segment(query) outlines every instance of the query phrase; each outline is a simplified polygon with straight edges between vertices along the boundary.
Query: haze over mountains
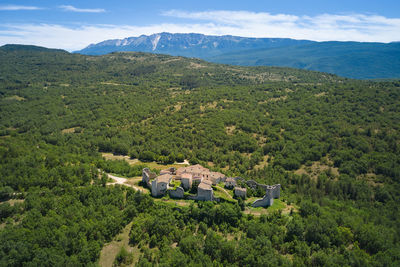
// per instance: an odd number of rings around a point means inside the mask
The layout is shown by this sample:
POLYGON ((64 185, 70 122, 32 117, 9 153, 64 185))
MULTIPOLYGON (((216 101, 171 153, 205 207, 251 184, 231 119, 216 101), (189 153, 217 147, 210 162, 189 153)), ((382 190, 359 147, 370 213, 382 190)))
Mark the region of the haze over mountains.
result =
POLYGON ((250 38, 234 36, 211 36, 193 33, 185 34, 160 33, 147 36, 131 37, 123 39, 107 40, 96 44, 92 44, 76 53, 91 55, 99 55, 121 51, 133 51, 148 52, 199 58, 210 61, 220 63, 250 66, 282 66, 327 72, 346 77, 359 79, 400 78, 400 42, 384 43, 344 42, 318 42, 307 40, 297 40, 285 38, 250 38))

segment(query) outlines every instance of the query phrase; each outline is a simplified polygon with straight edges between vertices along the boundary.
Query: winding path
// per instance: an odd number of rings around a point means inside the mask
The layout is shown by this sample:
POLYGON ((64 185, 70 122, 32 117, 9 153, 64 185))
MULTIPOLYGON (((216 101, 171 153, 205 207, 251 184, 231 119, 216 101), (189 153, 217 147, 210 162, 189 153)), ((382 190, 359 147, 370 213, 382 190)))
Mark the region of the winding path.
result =
POLYGON ((216 185, 216 189, 217 188, 222 191, 231 199, 233 199, 233 198, 225 189, 221 187, 216 185))

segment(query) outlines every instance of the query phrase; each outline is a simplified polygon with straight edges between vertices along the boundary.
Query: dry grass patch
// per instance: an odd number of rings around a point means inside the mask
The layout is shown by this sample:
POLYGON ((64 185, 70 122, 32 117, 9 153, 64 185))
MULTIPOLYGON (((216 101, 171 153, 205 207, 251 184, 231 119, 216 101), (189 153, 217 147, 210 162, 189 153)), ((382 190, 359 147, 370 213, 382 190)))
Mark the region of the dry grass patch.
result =
POLYGON ((114 240, 109 243, 104 245, 102 249, 100 254, 99 265, 103 267, 112 267, 114 262, 115 258, 123 246, 128 253, 132 253, 133 257, 133 265, 135 265, 139 259, 140 254, 140 250, 136 247, 131 247, 129 244, 129 234, 132 226, 132 222, 125 227, 121 233, 114 237, 114 240))
POLYGON ((193 201, 183 200, 176 199, 160 198, 154 198, 154 201, 158 202, 167 203, 172 205, 186 207, 190 206, 191 203, 193 203, 193 201))
POLYGON ((263 169, 263 168, 268 166, 268 161, 270 157, 269 155, 265 155, 263 158, 263 159, 259 164, 254 167, 254 169, 263 169))
POLYGON ((14 96, 5 97, 4 100, 12 100, 21 101, 25 101, 26 99, 26 98, 16 95, 12 95, 14 96))
POLYGON ((169 59, 161 62, 163 64, 164 64, 176 61, 180 61, 184 58, 171 58, 173 59, 169 59))
POLYGON ((12 206, 13 206, 18 203, 22 203, 26 200, 22 199, 11 199, 7 201, 5 201, 5 203, 9 203, 11 207, 12 206))
POLYGON ((214 109, 216 108, 218 103, 215 101, 213 101, 213 102, 205 104, 206 105, 200 105, 200 109, 202 112, 206 110, 207 109, 214 109))
POLYGON ((234 125, 230 125, 232 126, 227 126, 225 127, 225 131, 227 135, 233 135, 236 129, 236 126, 234 125))
POLYGON ((282 100, 286 100, 287 98, 287 96, 281 96, 279 97, 275 97, 274 99, 274 97, 266 99, 266 100, 258 102, 258 104, 265 104, 269 102, 274 102, 282 100))
POLYGON ((314 95, 317 97, 321 97, 326 95, 326 92, 322 92, 314 95))
POLYGON ((181 103, 179 103, 175 105, 174 106, 175 111, 180 111, 182 107, 181 103))
POLYGON ((186 159, 184 163, 181 163, 165 164, 161 164, 156 162, 141 162, 140 160, 134 159, 137 161, 131 165, 143 164, 147 166, 147 167, 151 169, 162 170, 167 169, 173 167, 177 169, 181 167, 184 167, 190 164, 185 164, 188 163, 186 159))
POLYGON ((365 174, 364 174, 357 176, 357 179, 361 179, 365 180, 368 184, 375 187, 379 186, 383 186, 384 183, 380 182, 377 181, 377 175, 374 173, 367 173, 365 174))
POLYGON ((71 127, 73 128, 69 128, 61 130, 61 132, 62 134, 75 133, 75 127, 71 127))
POLYGON ((189 68, 196 69, 208 67, 206 66, 205 65, 193 62, 190 62, 189 68))
POLYGON ((121 86, 130 86, 127 84, 122 84, 111 82, 100 82, 100 84, 105 85, 121 86))
POLYGON ((138 164, 136 163, 141 162, 137 159, 132 159, 128 156, 119 155, 115 155, 111 153, 102 153, 102 157, 106 159, 107 160, 124 160, 128 162, 131 165, 138 164))
MULTIPOLYGON (((252 208, 254 207, 246 207, 244 214, 250 214, 256 216, 267 215, 272 213, 276 211, 281 211, 283 215, 284 214, 289 214, 291 210, 296 211, 298 211, 298 208, 292 204, 290 205, 280 199, 274 199, 273 205, 269 207, 266 208, 262 207, 252 208)), ((252 203, 256 200, 261 198, 259 197, 253 197, 246 200, 246 203, 252 203)))
POLYGON ((297 170, 294 173, 298 175, 302 175, 304 174, 308 175, 313 179, 317 179, 320 174, 327 171, 331 173, 331 174, 336 177, 340 175, 339 174, 338 168, 333 167, 333 165, 331 161, 327 160, 327 164, 325 164, 319 161, 313 162, 311 166, 307 166, 303 165, 297 170))

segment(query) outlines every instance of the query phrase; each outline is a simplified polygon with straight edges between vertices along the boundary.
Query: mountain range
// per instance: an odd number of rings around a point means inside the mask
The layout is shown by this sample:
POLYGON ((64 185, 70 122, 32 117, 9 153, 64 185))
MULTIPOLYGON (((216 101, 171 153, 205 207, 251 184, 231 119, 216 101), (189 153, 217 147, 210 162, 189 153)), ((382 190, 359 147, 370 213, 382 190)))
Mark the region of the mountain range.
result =
POLYGON ((114 52, 129 51, 147 52, 199 58, 209 61, 219 63, 249 66, 282 66, 327 72, 350 78, 363 79, 375 79, 400 78, 400 42, 386 43, 348 42, 319 42, 307 40, 298 40, 286 38, 250 38, 234 36, 214 36, 192 33, 159 33, 150 35, 144 35, 122 39, 107 40, 96 44, 92 44, 85 48, 74 52, 87 55, 101 55, 114 52))

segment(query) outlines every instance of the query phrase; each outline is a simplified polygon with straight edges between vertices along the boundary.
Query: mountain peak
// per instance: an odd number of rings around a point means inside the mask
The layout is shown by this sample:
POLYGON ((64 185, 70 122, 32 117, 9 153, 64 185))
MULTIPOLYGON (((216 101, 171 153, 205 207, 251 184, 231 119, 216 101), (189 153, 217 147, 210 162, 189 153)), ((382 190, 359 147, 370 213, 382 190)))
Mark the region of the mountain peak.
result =
POLYGON ((173 55, 205 58, 223 53, 253 49, 279 47, 312 43, 312 41, 287 39, 283 38, 250 38, 227 35, 223 36, 214 36, 195 33, 176 33, 162 32, 149 35, 141 35, 137 37, 131 37, 120 39, 106 40, 97 44, 92 44, 85 48, 75 52, 84 54, 97 55, 120 51, 135 51, 161 53, 173 55))

